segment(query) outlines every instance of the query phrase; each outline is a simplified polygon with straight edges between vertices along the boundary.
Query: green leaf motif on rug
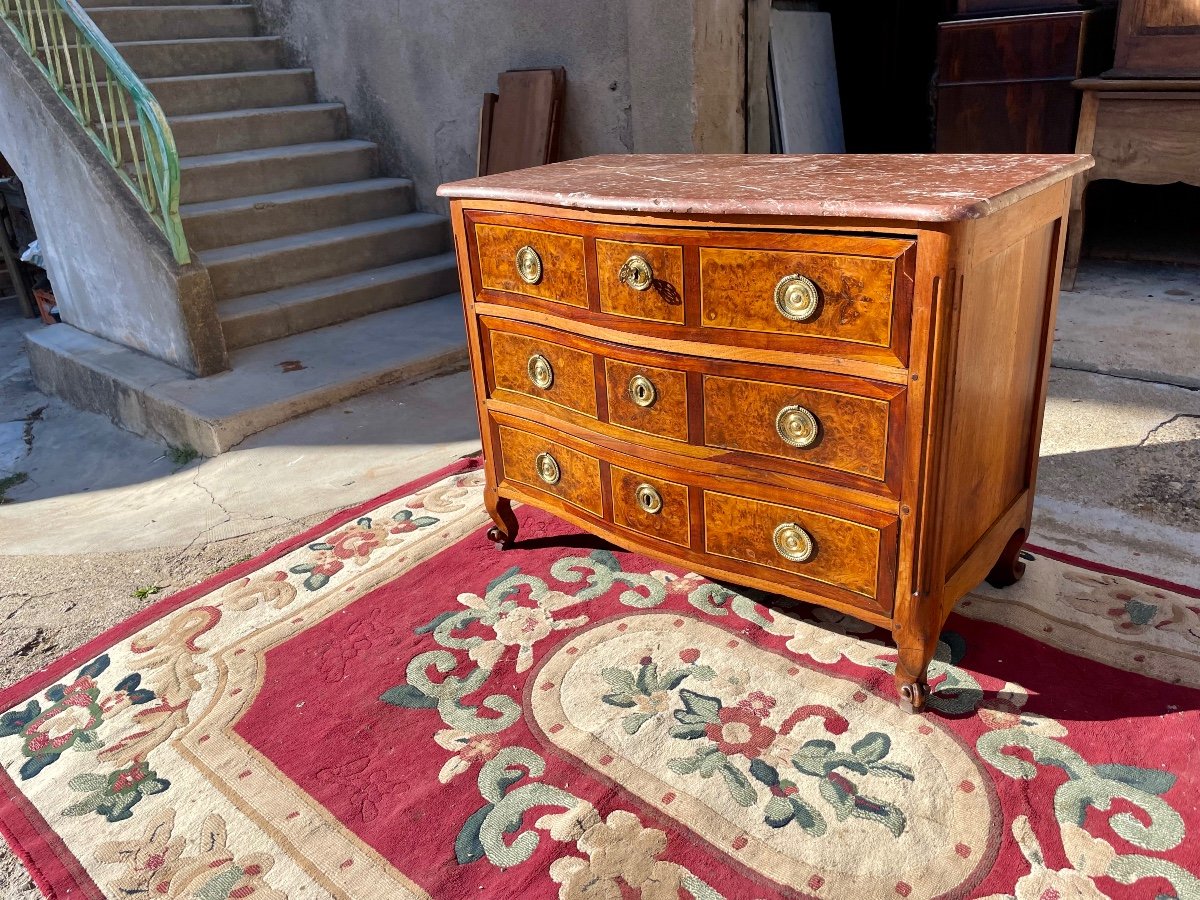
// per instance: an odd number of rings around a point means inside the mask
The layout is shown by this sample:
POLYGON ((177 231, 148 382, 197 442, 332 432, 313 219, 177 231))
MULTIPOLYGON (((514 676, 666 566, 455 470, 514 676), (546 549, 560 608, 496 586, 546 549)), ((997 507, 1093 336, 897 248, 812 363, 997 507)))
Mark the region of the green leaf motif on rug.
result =
POLYGON ((95 812, 101 815, 112 824, 131 818, 133 808, 143 797, 161 793, 170 787, 170 781, 161 778, 143 761, 125 769, 106 775, 91 773, 83 773, 71 779, 67 785, 74 791, 87 793, 84 798, 63 810, 61 814, 67 816, 80 816, 95 812))

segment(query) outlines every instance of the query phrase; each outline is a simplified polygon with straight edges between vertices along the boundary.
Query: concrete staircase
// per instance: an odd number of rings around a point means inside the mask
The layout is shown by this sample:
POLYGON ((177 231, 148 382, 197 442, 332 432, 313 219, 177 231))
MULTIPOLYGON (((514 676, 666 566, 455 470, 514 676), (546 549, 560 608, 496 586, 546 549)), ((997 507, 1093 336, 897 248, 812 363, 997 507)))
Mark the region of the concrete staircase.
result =
MULTIPOLYGON (((259 35, 255 9, 249 4, 166 0, 82 0, 92 18, 156 96, 168 117, 181 159, 181 215, 191 251, 209 272, 232 371, 215 379, 238 375, 240 364, 260 367, 277 356, 279 364, 329 356, 314 349, 329 342, 380 356, 360 388, 463 365, 466 351, 460 325, 451 349, 443 317, 458 315, 446 298, 458 289, 449 225, 443 217, 414 210, 413 187, 409 180, 379 176, 376 144, 348 137, 346 109, 339 103, 317 103, 313 70, 285 67, 281 39, 259 35), (413 338, 436 315, 430 348, 413 338), (390 351, 390 378, 380 368, 390 351), (254 348, 253 365, 240 355, 254 348), (431 366, 430 352, 443 362, 431 366)), ((258 416, 230 407, 229 416, 257 429, 358 391, 331 369, 328 388, 299 403, 288 395, 254 397, 272 409, 258 416)), ((242 437, 217 422, 212 440, 186 428, 188 441, 205 453, 219 452, 242 437)))

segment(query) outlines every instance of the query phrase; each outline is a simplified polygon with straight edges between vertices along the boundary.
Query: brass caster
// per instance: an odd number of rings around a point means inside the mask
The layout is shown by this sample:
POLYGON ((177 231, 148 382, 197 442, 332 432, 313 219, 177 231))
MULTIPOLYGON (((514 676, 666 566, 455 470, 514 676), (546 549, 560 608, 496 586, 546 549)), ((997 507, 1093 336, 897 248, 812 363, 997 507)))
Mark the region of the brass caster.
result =
POLYGON ((489 541, 493 542, 497 550, 505 550, 511 548, 513 542, 504 536, 500 531, 498 527, 493 526, 488 531, 486 536, 489 541))
POLYGON ((910 713, 919 713, 924 711, 929 694, 928 684, 922 683, 906 683, 901 686, 899 691, 902 702, 910 713))

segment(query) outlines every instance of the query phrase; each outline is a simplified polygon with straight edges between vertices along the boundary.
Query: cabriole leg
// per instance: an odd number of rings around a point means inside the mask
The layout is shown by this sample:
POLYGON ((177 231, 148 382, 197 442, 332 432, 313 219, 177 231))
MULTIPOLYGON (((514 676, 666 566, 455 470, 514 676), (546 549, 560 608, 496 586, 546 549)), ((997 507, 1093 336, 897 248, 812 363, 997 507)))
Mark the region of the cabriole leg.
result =
POLYGON ((1016 530, 1010 539, 1000 557, 986 578, 988 583, 997 588, 1003 588, 1014 584, 1021 579, 1025 571, 1025 564, 1019 557, 1028 535, 1024 528, 1016 530))
POLYGON ((920 712, 924 710, 929 693, 926 670, 936 648, 936 640, 928 646, 914 647, 898 647, 898 657, 895 673, 895 682, 902 701, 910 712, 920 712))
POLYGON ((516 539, 519 527, 518 521, 512 509, 511 501, 500 496, 492 490, 485 490, 485 508, 495 524, 487 533, 487 538, 496 544, 497 549, 506 549, 512 546, 516 539))

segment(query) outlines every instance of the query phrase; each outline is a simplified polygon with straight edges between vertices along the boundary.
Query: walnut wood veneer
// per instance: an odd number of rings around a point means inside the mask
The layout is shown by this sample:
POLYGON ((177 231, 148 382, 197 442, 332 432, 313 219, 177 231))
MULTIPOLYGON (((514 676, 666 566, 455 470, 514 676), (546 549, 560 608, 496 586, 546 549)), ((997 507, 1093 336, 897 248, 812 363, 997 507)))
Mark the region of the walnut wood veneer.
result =
POLYGON ((899 652, 895 678, 903 700, 918 710, 927 698, 926 670, 946 617, 958 598, 984 578, 1007 585, 1021 576, 1019 552, 1029 530, 1071 178, 1091 166, 1088 156, 942 156, 601 156, 442 186, 450 199, 487 472, 486 505, 496 525, 490 536, 503 548, 518 537, 512 500, 542 507, 612 542, 699 572, 845 612, 892 630, 899 652))

